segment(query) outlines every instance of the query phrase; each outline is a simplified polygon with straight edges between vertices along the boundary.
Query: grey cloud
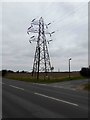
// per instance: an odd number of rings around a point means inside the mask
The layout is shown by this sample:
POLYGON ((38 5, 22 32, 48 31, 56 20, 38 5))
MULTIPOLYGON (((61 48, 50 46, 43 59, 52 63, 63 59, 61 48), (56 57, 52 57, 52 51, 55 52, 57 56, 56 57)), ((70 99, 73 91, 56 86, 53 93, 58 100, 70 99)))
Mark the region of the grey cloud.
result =
POLYGON ((87 35, 88 31, 87 26, 88 26, 87 19, 87 9, 88 5, 83 3, 80 5, 80 3, 31 3, 4 3, 3 6, 3 30, 2 28, 3 36, 3 67, 15 69, 26 69, 30 70, 30 67, 32 67, 34 54, 35 52, 35 45, 37 44, 33 44, 34 48, 28 41, 30 36, 27 35, 27 29, 30 25, 32 19, 35 18, 44 17, 46 23, 53 22, 50 26, 49 30, 52 31, 56 30, 55 34, 53 34, 52 39, 53 37, 53 41, 49 46, 49 50, 51 58, 52 64, 54 65, 55 69, 56 70, 57 70, 59 65, 59 61, 60 61, 60 65, 62 69, 62 70, 66 70, 68 66, 66 60, 67 62, 68 57, 72 57, 72 58, 77 60, 78 61, 77 59, 85 61, 81 63, 77 62, 73 62, 73 68, 71 69, 80 69, 81 66, 86 65, 87 65, 87 58, 82 58, 87 56, 87 47, 88 39, 87 35), (77 9, 80 6, 81 8, 77 10, 77 9))

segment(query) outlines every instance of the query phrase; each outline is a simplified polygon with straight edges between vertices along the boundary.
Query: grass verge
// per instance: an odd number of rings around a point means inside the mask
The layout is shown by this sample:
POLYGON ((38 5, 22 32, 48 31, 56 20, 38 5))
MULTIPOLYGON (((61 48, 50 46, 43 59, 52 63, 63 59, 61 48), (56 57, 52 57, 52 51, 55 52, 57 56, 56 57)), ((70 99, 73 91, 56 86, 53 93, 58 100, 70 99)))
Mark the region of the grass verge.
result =
POLYGON ((84 85, 84 90, 86 90, 90 91, 90 83, 88 83, 84 85))
POLYGON ((68 77, 52 78, 44 78, 46 79, 39 78, 38 80, 35 78, 31 77, 27 77, 13 76, 6 76, 5 78, 16 80, 18 80, 28 82, 41 83, 49 83, 62 82, 66 81, 75 80, 85 79, 85 78, 81 76, 77 77, 71 76, 70 78, 68 77))

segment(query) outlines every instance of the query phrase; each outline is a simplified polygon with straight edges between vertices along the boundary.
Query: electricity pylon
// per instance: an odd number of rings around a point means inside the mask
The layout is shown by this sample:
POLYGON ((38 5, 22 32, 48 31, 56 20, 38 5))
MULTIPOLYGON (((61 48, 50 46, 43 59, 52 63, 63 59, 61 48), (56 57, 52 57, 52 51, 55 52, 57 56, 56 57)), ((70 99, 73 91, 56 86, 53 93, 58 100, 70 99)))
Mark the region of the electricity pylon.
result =
POLYGON ((31 21, 31 25, 28 29, 27 31, 28 35, 30 33, 38 33, 37 39, 34 35, 32 37, 31 35, 29 42, 32 43, 30 42, 35 41, 37 42, 35 54, 34 58, 33 69, 32 74, 36 73, 37 75, 37 79, 39 79, 39 72, 43 72, 46 73, 47 76, 47 73, 51 71, 52 69, 50 61, 49 53, 48 50, 47 43, 48 41, 48 45, 50 41, 52 41, 51 39, 47 41, 46 39, 46 38, 45 34, 49 34, 50 36, 51 38, 51 36, 54 32, 49 33, 47 30, 48 29, 48 25, 52 24, 51 23, 47 24, 44 24, 44 21, 42 17, 37 21, 38 20, 34 19, 31 21), (36 27, 37 25, 37 29, 36 27))

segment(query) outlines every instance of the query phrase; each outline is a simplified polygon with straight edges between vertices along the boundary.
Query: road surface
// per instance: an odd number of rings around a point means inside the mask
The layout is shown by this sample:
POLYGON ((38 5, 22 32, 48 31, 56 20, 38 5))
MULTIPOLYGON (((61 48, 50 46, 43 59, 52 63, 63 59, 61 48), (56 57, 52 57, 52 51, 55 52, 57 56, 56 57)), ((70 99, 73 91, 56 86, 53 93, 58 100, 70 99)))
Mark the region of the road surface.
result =
POLYGON ((11 80, 3 78, 1 83, 0 84, 2 84, 2 118, 88 118, 88 92, 81 91, 70 89, 66 89, 50 86, 49 86, 45 84, 31 83, 18 81, 16 80, 11 80))
POLYGON ((80 89, 82 85, 83 86, 85 84, 89 83, 90 81, 90 79, 84 79, 82 80, 74 80, 61 82, 55 83, 51 83, 50 86, 62 88, 67 89, 75 90, 76 89, 80 89))

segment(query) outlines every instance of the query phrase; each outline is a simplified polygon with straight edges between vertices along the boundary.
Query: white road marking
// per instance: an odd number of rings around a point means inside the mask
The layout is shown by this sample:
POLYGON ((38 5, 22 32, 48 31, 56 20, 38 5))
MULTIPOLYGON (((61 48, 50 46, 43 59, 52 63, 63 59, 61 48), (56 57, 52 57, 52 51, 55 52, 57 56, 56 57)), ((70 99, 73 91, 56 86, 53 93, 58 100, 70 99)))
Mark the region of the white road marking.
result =
POLYGON ((55 85, 52 87, 63 88, 63 86, 57 86, 55 85))
POLYGON ((45 86, 47 85, 45 84, 34 83, 32 84, 40 85, 44 85, 42 86, 46 85, 45 86))
POLYGON ((34 94, 45 97, 52 99, 57 101, 62 102, 76 106, 80 106, 77 104, 73 103, 63 100, 52 97, 42 94, 38 93, 34 93, 34 94))
POLYGON ((53 86, 53 87, 66 89, 73 90, 77 90, 74 88, 65 87, 61 86, 55 86, 57 85, 53 86))
POLYGON ((8 86, 10 86, 17 89, 24 90, 24 89, 16 86, 10 85, 8 86))

